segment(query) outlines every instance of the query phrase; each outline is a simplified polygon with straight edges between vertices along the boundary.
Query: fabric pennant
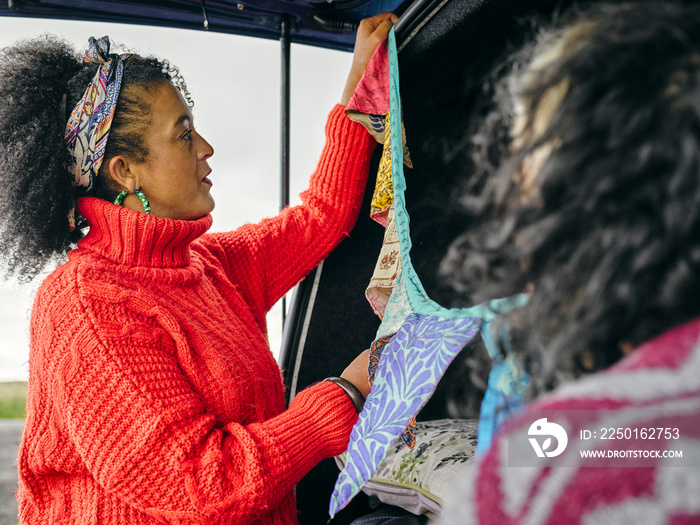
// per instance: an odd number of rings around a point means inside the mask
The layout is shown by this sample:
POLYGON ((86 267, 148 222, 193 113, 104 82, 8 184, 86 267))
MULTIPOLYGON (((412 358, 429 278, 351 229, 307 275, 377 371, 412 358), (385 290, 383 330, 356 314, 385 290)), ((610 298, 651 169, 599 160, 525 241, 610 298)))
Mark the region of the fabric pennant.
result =
POLYGON ((351 434, 346 460, 346 466, 338 479, 329 510, 331 516, 344 507, 360 490, 376 471, 388 448, 394 444, 412 419, 431 396, 437 383, 452 359, 479 330, 480 320, 476 318, 462 318, 448 319, 411 313, 399 331, 384 348, 380 365, 377 370, 372 388, 360 417, 351 434))

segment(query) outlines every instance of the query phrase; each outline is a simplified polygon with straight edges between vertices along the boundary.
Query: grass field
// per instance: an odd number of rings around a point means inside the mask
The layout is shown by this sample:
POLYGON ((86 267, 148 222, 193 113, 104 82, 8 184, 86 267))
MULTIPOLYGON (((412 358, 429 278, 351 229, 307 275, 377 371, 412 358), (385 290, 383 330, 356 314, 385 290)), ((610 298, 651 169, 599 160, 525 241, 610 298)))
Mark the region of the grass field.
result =
POLYGON ((26 412, 26 407, 27 385, 25 382, 0 382, 0 419, 21 419, 25 418, 26 412))

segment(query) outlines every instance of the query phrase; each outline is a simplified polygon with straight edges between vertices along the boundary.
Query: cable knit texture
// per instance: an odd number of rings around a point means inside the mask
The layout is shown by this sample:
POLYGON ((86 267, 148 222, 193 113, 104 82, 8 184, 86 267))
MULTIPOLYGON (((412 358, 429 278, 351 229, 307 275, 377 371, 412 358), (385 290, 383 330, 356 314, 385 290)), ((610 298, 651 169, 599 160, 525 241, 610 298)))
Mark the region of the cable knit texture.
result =
POLYGON ((326 127, 327 143, 302 205, 285 209, 280 216, 227 233, 206 234, 212 222, 210 215, 193 222, 151 217, 92 198, 79 199, 79 211, 89 220, 90 230, 66 262, 47 278, 37 294, 32 315, 28 412, 18 460, 20 519, 21 524, 296 524, 294 486, 320 459, 344 452, 357 415, 345 392, 333 383, 319 383, 300 393, 285 411, 281 374, 268 345, 265 315, 277 300, 319 263, 351 229, 358 214, 374 140, 361 126, 348 120, 341 105, 334 107, 326 127))

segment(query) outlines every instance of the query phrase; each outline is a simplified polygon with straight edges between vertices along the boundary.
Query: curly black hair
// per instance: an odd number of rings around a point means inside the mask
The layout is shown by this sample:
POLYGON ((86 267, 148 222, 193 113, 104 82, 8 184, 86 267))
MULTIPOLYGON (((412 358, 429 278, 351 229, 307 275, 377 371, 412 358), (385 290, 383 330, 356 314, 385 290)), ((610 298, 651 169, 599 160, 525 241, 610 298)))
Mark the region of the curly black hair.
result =
MULTIPOLYGON (((67 149, 63 142, 68 117, 98 69, 96 64, 83 62, 81 57, 69 43, 49 34, 34 39, 21 41, 0 51, 0 218, 0 253, 2 257, 2 279, 15 276, 24 281, 34 279, 54 258, 62 258, 85 233, 86 220, 76 214, 76 229, 70 232, 68 215, 76 197, 67 168, 67 149)), ((176 68, 166 61, 151 57, 132 55, 124 64, 122 86, 108 140, 103 167, 97 177, 91 195, 113 201, 116 193, 110 178, 105 171, 111 157, 121 154, 143 162, 149 154, 142 134, 149 121, 150 103, 144 92, 155 89, 159 83, 170 82, 181 91, 191 107, 192 103, 185 83, 176 68)))
POLYGON ((440 270, 472 303, 531 290, 530 302, 507 317, 512 345, 533 377, 533 396, 553 388, 562 380, 605 369, 619 360, 629 348, 700 315, 700 69, 700 4, 644 1, 631 3, 595 5, 570 11, 544 30, 499 69, 503 74, 492 92, 494 106, 473 138, 475 158, 483 178, 468 176, 470 187, 485 186, 477 199, 482 217, 487 217, 479 227, 466 231, 454 242, 440 270))

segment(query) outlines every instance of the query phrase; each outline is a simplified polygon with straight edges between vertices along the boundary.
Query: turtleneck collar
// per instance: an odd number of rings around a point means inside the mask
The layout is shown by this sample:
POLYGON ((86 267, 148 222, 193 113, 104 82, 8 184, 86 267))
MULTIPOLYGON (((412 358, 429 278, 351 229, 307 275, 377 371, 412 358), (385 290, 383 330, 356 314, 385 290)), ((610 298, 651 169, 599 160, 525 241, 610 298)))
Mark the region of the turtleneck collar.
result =
POLYGON ((87 220, 90 226, 88 234, 78 242, 78 248, 93 251, 118 264, 130 266, 160 268, 176 268, 188 266, 190 262, 190 244, 207 231, 213 222, 210 214, 194 221, 177 220, 161 218, 127 209, 97 198, 84 197, 78 200, 78 210, 87 220))

